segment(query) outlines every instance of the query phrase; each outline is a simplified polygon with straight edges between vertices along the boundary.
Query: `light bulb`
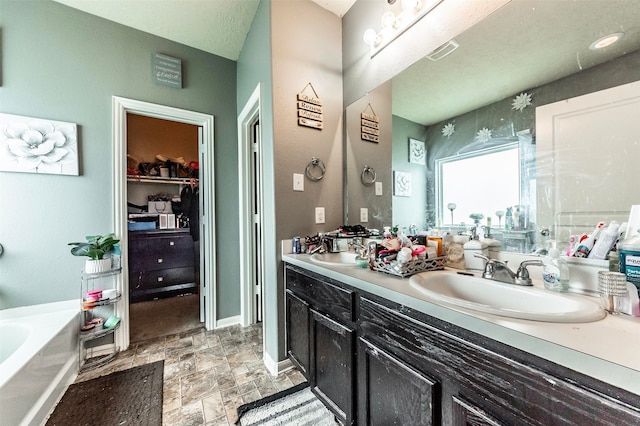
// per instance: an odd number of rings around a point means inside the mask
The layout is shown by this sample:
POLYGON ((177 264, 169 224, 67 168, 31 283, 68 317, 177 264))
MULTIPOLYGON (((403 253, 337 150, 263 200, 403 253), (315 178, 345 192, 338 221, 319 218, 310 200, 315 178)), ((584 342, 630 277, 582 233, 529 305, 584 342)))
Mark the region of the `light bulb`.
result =
POLYGON ((403 11, 408 12, 412 12, 420 8, 420 1, 418 0, 402 0, 402 7, 403 11))
POLYGON ((394 28, 396 24, 396 18, 393 12, 388 11, 383 14, 381 18, 381 21, 383 28, 394 28))
POLYGON ((375 30, 371 29, 368 29, 364 32, 363 36, 363 40, 367 45, 372 47, 376 44, 378 37, 375 30))

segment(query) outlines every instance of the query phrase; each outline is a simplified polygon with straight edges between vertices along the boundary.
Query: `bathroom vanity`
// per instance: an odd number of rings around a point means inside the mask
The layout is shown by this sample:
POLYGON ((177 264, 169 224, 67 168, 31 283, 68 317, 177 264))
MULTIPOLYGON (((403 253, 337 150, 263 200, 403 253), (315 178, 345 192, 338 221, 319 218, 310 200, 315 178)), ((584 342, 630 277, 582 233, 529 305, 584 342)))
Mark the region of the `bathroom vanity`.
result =
POLYGON ((344 424, 394 424, 417 425, 427 424, 482 425, 520 424, 546 425, 559 424, 640 424, 640 362, 634 349, 639 344, 630 340, 611 346, 616 339, 637 339, 640 322, 633 318, 609 317, 592 323, 558 324, 514 319, 450 308, 420 299, 408 284, 408 280, 354 267, 332 267, 313 263, 307 255, 284 255, 286 278, 287 355, 308 380, 314 392, 344 424))

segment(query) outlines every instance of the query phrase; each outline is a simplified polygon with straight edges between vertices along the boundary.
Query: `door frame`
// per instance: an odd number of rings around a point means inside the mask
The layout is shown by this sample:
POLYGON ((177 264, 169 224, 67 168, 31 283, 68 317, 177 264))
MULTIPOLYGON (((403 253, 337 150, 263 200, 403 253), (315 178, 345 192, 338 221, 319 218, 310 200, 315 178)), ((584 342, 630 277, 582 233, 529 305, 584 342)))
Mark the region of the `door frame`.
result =
MULTIPOLYGON (((240 288, 241 310, 241 325, 245 327, 255 323, 253 307, 255 296, 252 277, 255 273, 256 266, 253 255, 254 250, 258 249, 264 261, 264 251, 262 247, 255 248, 252 239, 253 232, 252 225, 251 196, 252 192, 251 187, 253 183, 251 177, 251 145, 253 124, 261 118, 260 97, 260 84, 259 82, 238 117, 238 158, 239 180, 239 201, 240 223, 239 235, 240 253, 240 288)), ((263 318, 264 323, 264 294, 261 298, 263 318)), ((263 205, 259 211, 264 211, 263 205)), ((262 163, 261 156, 258 160, 262 163)))
MULTIPOLYGON (((127 166, 127 114, 134 114, 200 126, 202 130, 199 145, 200 166, 199 171, 200 191, 202 195, 201 216, 201 257, 200 292, 204 294, 204 302, 205 326, 208 331, 216 328, 216 311, 215 296, 217 292, 217 283, 216 279, 217 259, 215 251, 215 196, 214 163, 214 116, 182 109, 120 97, 112 96, 113 165, 112 171, 114 211, 113 221, 115 234, 123 237, 127 235, 127 166)), ((116 311, 121 320, 122 326, 115 332, 115 343, 124 351, 130 344, 129 321, 129 297, 128 242, 126 238, 121 238, 122 266, 122 273, 118 275, 116 287, 122 296, 121 300, 116 306, 116 311)))

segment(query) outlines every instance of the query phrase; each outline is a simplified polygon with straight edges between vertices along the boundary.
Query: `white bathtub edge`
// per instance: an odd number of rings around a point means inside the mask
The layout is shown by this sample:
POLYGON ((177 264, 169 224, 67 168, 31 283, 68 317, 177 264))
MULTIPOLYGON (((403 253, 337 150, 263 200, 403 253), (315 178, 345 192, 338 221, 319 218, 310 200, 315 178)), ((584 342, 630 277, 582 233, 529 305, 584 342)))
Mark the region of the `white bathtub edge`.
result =
POLYGON ((44 426, 47 420, 59 402, 70 385, 75 382, 78 375, 78 354, 69 358, 63 368, 27 414, 19 426, 44 426))

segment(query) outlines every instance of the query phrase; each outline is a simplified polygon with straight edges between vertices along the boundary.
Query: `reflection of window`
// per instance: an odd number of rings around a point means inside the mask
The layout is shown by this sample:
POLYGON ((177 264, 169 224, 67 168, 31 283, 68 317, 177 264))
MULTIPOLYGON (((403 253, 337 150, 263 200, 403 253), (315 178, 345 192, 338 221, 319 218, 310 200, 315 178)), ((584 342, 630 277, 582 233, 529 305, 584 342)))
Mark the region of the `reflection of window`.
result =
MULTIPOLYGON (((485 225, 487 217, 492 217, 492 226, 498 226, 496 211, 506 211, 507 207, 520 204, 520 155, 517 143, 436 160, 436 196, 439 224, 444 225, 451 225, 451 213, 447 208, 448 203, 455 203, 456 207, 453 213, 453 223, 458 224, 463 223, 472 224, 473 220, 468 216, 473 213, 482 213, 485 218, 480 222, 485 225)), ((500 222, 504 225, 504 216, 500 222)))

